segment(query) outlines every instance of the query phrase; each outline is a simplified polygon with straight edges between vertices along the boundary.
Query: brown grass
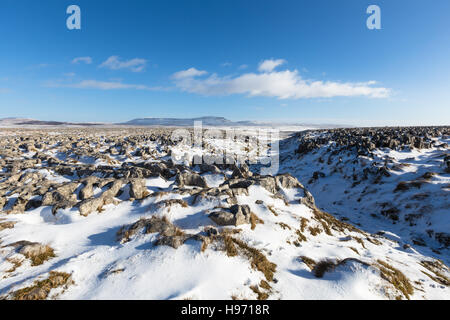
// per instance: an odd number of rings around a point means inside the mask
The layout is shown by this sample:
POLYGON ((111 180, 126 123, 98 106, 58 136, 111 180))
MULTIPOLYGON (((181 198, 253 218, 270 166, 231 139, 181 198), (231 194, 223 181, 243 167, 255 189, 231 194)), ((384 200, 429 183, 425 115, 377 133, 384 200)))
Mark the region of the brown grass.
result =
POLYGON ((311 235, 314 236, 315 236, 321 233, 323 231, 318 227, 311 227, 307 228, 309 229, 311 235))
POLYGON ((303 217, 302 216, 300 223, 301 227, 301 231, 302 233, 304 232, 309 220, 303 217))
POLYGON ((441 262, 437 260, 431 261, 424 260, 420 262, 422 266, 430 271, 434 274, 434 276, 426 272, 423 271, 421 272, 425 274, 434 281, 441 284, 445 286, 450 286, 450 279, 440 272, 441 271, 447 268, 446 267, 442 262, 441 262))
POLYGON ((6 222, 1 222, 0 225, 0 231, 4 230, 5 229, 10 229, 15 227, 13 226, 17 223, 12 221, 8 221, 6 222))
POLYGON ((275 210, 273 206, 269 205, 266 207, 276 216, 280 215, 275 211, 275 210))
POLYGON ((262 252, 255 248, 249 246, 245 243, 239 239, 231 238, 234 243, 240 248, 250 261, 253 268, 257 269, 263 273, 267 281, 273 281, 273 276, 276 270, 276 264, 270 262, 262 252))
POLYGON ((12 264, 13 266, 9 269, 4 272, 8 273, 11 273, 15 271, 15 270, 21 266, 24 260, 15 258, 6 258, 6 261, 12 264))
POLYGON ((422 187, 423 181, 416 180, 414 181, 403 181, 399 182, 394 190, 394 192, 401 191, 405 191, 410 189, 413 188, 413 187, 418 189, 422 187))
POLYGON ((322 278, 326 271, 327 272, 332 271, 337 265, 337 263, 331 260, 326 259, 326 260, 319 261, 314 267, 312 271, 317 278, 322 278))
POLYGON ((252 286, 250 286, 250 288, 253 292, 257 294, 257 299, 260 300, 267 300, 267 299, 269 296, 269 294, 265 292, 260 291, 258 286, 256 285, 252 286))
POLYGON ((236 248, 233 242, 233 238, 231 236, 227 235, 225 235, 224 238, 225 249, 228 256, 231 257, 237 256, 238 253, 236 248))
POLYGON ((277 222, 278 226, 279 224, 280 226, 283 230, 287 230, 285 229, 291 230, 291 227, 285 223, 281 222, 277 222))
POLYGON ((43 300, 47 298, 49 294, 52 289, 68 285, 72 283, 70 274, 62 272, 50 271, 49 276, 47 279, 39 281, 35 281, 33 285, 13 292, 13 300, 43 300))
POLYGON ((201 252, 204 252, 207 248, 209 244, 209 242, 205 240, 203 240, 202 243, 201 248, 201 252))
POLYGON ((260 283, 260 287, 267 290, 271 290, 271 286, 270 285, 267 281, 263 280, 261 280, 260 283))
POLYGON ((147 190, 145 190, 143 193, 142 201, 145 197, 146 198, 148 197, 152 194, 147 190))
POLYGON ((221 233, 225 235, 229 235, 236 234, 240 233, 242 230, 243 229, 229 228, 224 228, 221 233))
POLYGON ((250 214, 250 218, 251 228, 253 231, 256 227, 256 224, 264 224, 264 221, 257 216, 257 215, 252 212, 250 214))
POLYGON ((310 269, 311 270, 313 270, 316 264, 316 261, 310 258, 305 256, 301 256, 300 258, 304 264, 305 263, 310 269))
POLYGON ((188 207, 188 203, 185 201, 181 199, 167 199, 156 203, 155 205, 161 207, 163 206, 168 208, 168 212, 170 212, 171 207, 174 205, 179 205, 184 208, 186 208, 188 207))
POLYGON ((365 239, 373 244, 377 245, 381 245, 382 243, 378 240, 374 238, 369 237, 365 237, 367 238, 365 239))
POLYGON ((37 266, 42 264, 46 261, 56 256, 53 249, 49 246, 45 246, 45 251, 37 255, 26 255, 26 257, 30 259, 32 263, 32 266, 37 266))
POLYGON ((355 241, 359 243, 365 250, 366 248, 364 244, 364 242, 361 238, 357 237, 352 237, 355 241))
POLYGON ((399 270, 390 265, 382 260, 378 259, 379 268, 381 273, 381 277, 390 283, 399 291, 409 300, 412 293, 413 295, 414 290, 408 278, 399 270))
POLYGON ((331 235, 331 229, 332 229, 339 232, 344 232, 345 230, 357 232, 362 233, 361 231, 352 225, 337 219, 331 215, 327 213, 316 208, 313 211, 315 219, 321 223, 324 228, 326 234, 331 235))
POLYGON ((307 239, 300 230, 296 230, 296 233, 298 237, 298 241, 300 242, 305 241, 306 243, 307 239))
POLYGON ((153 196, 157 199, 159 199, 166 195, 170 194, 169 193, 168 191, 159 191, 154 193, 153 192, 153 196))

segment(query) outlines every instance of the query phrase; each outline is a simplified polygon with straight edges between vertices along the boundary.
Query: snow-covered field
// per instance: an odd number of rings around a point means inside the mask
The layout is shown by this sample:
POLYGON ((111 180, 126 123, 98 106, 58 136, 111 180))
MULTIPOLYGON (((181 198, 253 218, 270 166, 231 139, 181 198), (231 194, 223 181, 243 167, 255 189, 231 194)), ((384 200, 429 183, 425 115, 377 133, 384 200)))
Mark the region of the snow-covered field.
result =
MULTIPOLYGON (((448 146, 397 151, 380 148, 374 150, 375 159, 340 153, 329 161, 329 145, 320 146, 312 152, 296 154, 299 136, 280 135, 280 173, 273 176, 259 176, 258 165, 239 167, 233 164, 212 166, 192 164, 192 156, 204 152, 171 142, 170 130, 144 129, 81 129, 76 131, 65 129, 50 134, 43 129, 22 133, 12 130, 3 133, 0 144, 0 162, 2 167, 0 187, 0 296, 5 299, 450 299, 448 264, 450 260, 448 248, 436 239, 435 235, 449 232, 449 195, 450 175, 444 171, 441 153, 449 153, 448 146), (390 157, 389 174, 374 182, 375 176, 364 180, 352 177, 374 162, 383 162, 386 156, 390 157), (419 186, 393 192, 401 181, 412 181, 427 172, 435 172, 419 186), (170 162, 170 155, 184 155, 184 165, 170 162), (405 219, 416 212, 422 216, 405 219), (401 206, 400 210, 381 211, 401 206), (311 179, 316 170, 322 173, 311 179)), ((236 141, 233 151, 257 160, 265 150, 249 149, 245 142, 236 141)), ((212 139, 205 141, 208 151, 224 151, 221 143, 212 139)), ((449 143, 448 135, 435 138, 441 143, 449 143)))

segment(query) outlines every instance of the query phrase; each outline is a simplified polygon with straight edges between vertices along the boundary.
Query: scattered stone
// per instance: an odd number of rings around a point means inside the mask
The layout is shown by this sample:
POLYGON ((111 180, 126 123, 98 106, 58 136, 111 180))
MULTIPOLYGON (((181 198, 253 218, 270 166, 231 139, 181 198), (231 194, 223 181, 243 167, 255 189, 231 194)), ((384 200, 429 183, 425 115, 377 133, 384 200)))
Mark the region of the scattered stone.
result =
POLYGON ((189 186, 194 186, 202 188, 206 188, 208 187, 206 181, 203 177, 196 173, 186 172, 182 172, 184 173, 179 173, 176 178, 176 183, 180 186, 178 187, 189 186))
POLYGON ((136 199, 141 199, 145 197, 149 194, 145 185, 145 180, 143 179, 132 179, 130 182, 130 196, 136 199))

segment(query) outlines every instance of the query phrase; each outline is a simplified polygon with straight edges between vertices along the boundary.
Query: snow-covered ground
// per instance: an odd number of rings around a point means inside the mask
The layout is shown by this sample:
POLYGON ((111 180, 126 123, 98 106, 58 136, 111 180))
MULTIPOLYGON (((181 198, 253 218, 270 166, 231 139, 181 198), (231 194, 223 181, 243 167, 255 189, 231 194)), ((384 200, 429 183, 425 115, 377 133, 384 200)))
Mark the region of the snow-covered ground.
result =
POLYGON ((441 146, 427 149, 395 150, 384 148, 374 150, 374 159, 351 152, 345 152, 330 156, 329 148, 332 142, 304 155, 296 155, 294 150, 298 147, 297 138, 286 139, 281 144, 281 172, 288 172, 298 178, 314 196, 319 207, 341 219, 347 220, 371 233, 381 233, 403 245, 413 246, 418 251, 450 263, 450 252, 448 246, 436 240, 436 235, 450 233, 450 173, 445 172, 444 156, 449 154, 450 137, 441 137, 436 139, 436 145, 441 146), (377 175, 377 168, 387 167, 387 174, 377 175), (371 169, 364 179, 363 171, 367 168, 371 169), (407 184, 405 188, 400 188, 403 184, 407 184), (317 172, 315 179, 313 173, 317 172))
MULTIPOLYGON (((286 172, 299 179, 300 185, 290 175, 265 178, 246 172, 237 177, 230 167, 204 172, 197 166, 186 164, 179 173, 171 177, 161 175, 143 178, 147 194, 138 200, 130 197, 130 184, 124 183, 121 194, 117 194, 113 201, 83 217, 77 205, 52 211, 52 206, 39 206, 20 213, 8 212, 15 202, 7 203, 0 215, 0 279, 0 296, 7 299, 35 297, 29 292, 53 299, 330 299, 450 299, 449 269, 436 258, 448 263, 448 250, 425 238, 426 246, 417 246, 412 242, 427 225, 437 232, 449 230, 448 209, 448 191, 441 187, 450 183, 448 175, 436 175, 423 190, 411 190, 398 195, 392 192, 398 182, 434 169, 440 164, 433 161, 434 150, 407 153, 377 150, 377 157, 389 155, 398 163, 409 162, 402 171, 396 171, 380 185, 362 183, 354 187, 344 176, 353 172, 353 158, 342 158, 342 173, 331 174, 333 165, 317 168, 316 160, 325 150, 301 158, 294 154, 296 140, 282 135, 280 143, 281 156, 280 173, 286 172), (403 215, 395 224, 377 211, 381 202, 402 203, 417 193, 429 192, 430 196, 420 200, 420 207, 432 206, 431 213, 417 221, 415 227, 403 223, 403 215), (182 244, 173 246, 160 244, 165 232, 150 232, 144 228, 132 229, 134 223, 157 217, 178 228, 180 237, 188 236, 182 244), (232 226, 221 226, 208 216, 211 212, 229 211, 235 205, 244 210, 246 204, 252 213, 251 222, 232 226), (55 254, 36 265, 16 243, 24 240, 50 246, 55 254), (182 171, 202 176, 208 187, 181 185, 178 178, 182 171), (42 280, 52 279, 51 271, 69 275, 72 280, 55 283, 50 289, 42 289, 42 280), (314 171, 324 171, 325 177, 309 182, 314 171), (119 237, 124 230, 134 230, 125 241, 119 237), (302 184, 311 192, 315 199, 316 207, 302 184), (361 202, 357 199, 365 187, 366 195, 361 202), (14 223, 12 228, 4 223, 14 223)), ((118 170, 125 161, 130 166, 155 163, 168 158, 168 149, 173 154, 178 153, 190 158, 201 150, 190 150, 182 145, 166 147, 155 141, 146 141, 138 145, 131 145, 126 153, 115 153, 109 148, 117 146, 117 141, 108 141, 108 132, 90 145, 101 142, 101 149, 87 154, 82 147, 64 151, 55 146, 39 152, 66 163, 72 158, 80 165, 100 167, 108 165, 118 170), (153 153, 146 158, 134 152, 146 146, 153 153)), ((45 180, 62 185, 82 180, 80 176, 59 174, 43 162, 23 173, 39 172, 45 180)), ((234 150, 259 156, 254 150, 245 150, 245 144, 237 143, 234 150)), ((96 187, 92 198, 100 197, 107 187, 96 187)), ((8 200, 17 199, 20 192, 4 194, 8 200)), ((222 144, 208 141, 212 149, 219 149, 222 144)), ((73 192, 79 200, 81 185, 73 192)), ((31 151, 23 158, 32 159, 35 153, 31 151)), ((99 168, 98 179, 107 179, 99 168)))

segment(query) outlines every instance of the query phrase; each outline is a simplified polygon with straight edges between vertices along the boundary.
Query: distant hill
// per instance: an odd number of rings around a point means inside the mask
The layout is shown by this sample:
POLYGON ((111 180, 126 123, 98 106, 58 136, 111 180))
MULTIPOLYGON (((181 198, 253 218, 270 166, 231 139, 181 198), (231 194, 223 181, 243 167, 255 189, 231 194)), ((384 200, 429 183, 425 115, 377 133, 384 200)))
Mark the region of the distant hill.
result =
POLYGON ((202 125, 211 126, 229 126, 239 124, 236 122, 234 122, 223 117, 210 117, 206 117, 190 118, 138 118, 122 123, 117 123, 120 125, 150 126, 192 126, 195 121, 202 121, 202 125))
POLYGON ((203 127, 243 127, 247 126, 260 127, 292 127, 292 130, 303 130, 306 128, 328 128, 345 127, 340 125, 326 124, 289 123, 277 122, 245 121, 232 121, 223 117, 207 116, 202 117, 190 118, 138 118, 128 121, 119 123, 93 122, 69 122, 49 120, 39 120, 27 118, 12 117, 4 118, 0 118, 0 127, 25 127, 30 126, 35 127, 39 126, 58 127, 88 127, 95 126, 104 127, 127 126, 138 126, 181 127, 192 127, 195 121, 201 121, 203 127))
POLYGON ((206 117, 188 118, 138 118, 122 123, 116 123, 116 125, 137 126, 176 126, 174 127, 183 126, 193 126, 195 121, 202 121, 202 126, 246 126, 269 127, 282 127, 286 126, 301 127, 320 128, 325 127, 345 127, 343 126, 328 124, 317 124, 295 123, 272 122, 250 121, 232 121, 223 117, 205 116, 206 117))
POLYGON ((11 117, 6 118, 0 118, 0 127, 29 126, 91 126, 102 125, 99 123, 74 123, 70 122, 52 121, 45 121, 33 119, 25 118, 11 117))

